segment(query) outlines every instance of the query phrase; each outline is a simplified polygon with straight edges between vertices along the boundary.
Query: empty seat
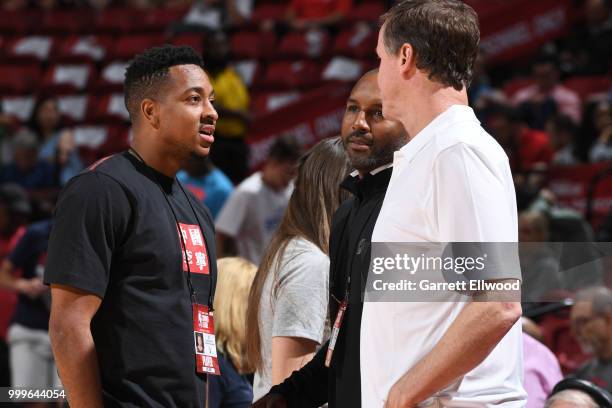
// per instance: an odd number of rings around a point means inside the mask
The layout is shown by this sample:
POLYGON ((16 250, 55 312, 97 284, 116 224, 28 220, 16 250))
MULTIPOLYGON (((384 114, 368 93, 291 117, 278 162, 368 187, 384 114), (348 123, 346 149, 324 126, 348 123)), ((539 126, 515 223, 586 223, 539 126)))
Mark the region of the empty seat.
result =
POLYGON ((2 60, 6 62, 35 62, 46 61, 51 54, 54 44, 54 39, 49 36, 24 36, 8 41, 4 49, 4 53, 2 60))
POLYGON ((233 56, 238 59, 254 59, 267 58, 275 52, 276 42, 276 36, 271 32, 266 32, 262 33, 258 32, 243 31, 233 35, 230 41, 230 44, 233 56))
POLYGON ((19 121, 23 123, 27 122, 30 118, 32 114, 34 107, 36 101, 34 96, 30 95, 16 95, 14 96, 4 96, 2 99, 2 112, 8 115, 15 116, 19 121))
POLYGON ((297 91, 289 91, 285 92, 266 92, 255 95, 252 99, 251 109, 253 114, 257 116, 276 110, 295 102, 300 99, 301 93, 297 91))
POLYGON ((40 82, 41 74, 41 70, 37 64, 29 64, 25 65, 0 65, 0 93, 7 94, 25 94, 34 91, 40 82))
POLYGON ((42 89, 48 93, 62 93, 84 91, 90 84, 94 75, 95 71, 94 67, 89 64, 59 64, 50 67, 44 75, 42 83, 42 89))
POLYGON ((72 10, 54 10, 44 13, 43 15, 40 27, 41 32, 45 34, 77 34, 83 32, 86 28, 90 26, 93 19, 93 15, 90 11, 72 10))
POLYGON ((88 121, 96 123, 120 124, 129 121, 129 115, 125 106, 123 93, 112 93, 110 94, 94 95, 90 96, 87 117, 88 121))
POLYGON ((158 46, 164 44, 164 37, 161 35, 136 35, 132 36, 123 36, 118 39, 115 45, 109 54, 109 58, 118 59, 131 60, 137 54, 141 53, 146 49, 154 46, 158 46))
POLYGON ((123 84, 125 75, 125 71, 129 63, 125 61, 113 61, 106 65, 101 71, 97 81, 94 87, 98 92, 121 92, 123 89, 123 84))
POLYGON ((379 17, 385 12, 385 5, 381 2, 367 2, 362 4, 354 6, 349 12, 347 16, 347 21, 351 22, 360 21, 377 21, 379 17))
POLYGON ((251 19, 251 21, 255 23, 259 23, 266 20, 272 20, 274 21, 283 19, 286 13, 287 8, 286 4, 261 4, 254 9, 251 19))
POLYGON ((295 32, 289 33, 283 37, 278 48, 277 53, 279 56, 287 58, 314 58, 324 56, 328 54, 330 41, 329 36, 325 31, 314 30, 306 32, 295 32))
POLYGON ((69 119, 74 122, 82 122, 85 118, 87 111, 87 107, 88 99, 86 95, 81 95, 75 94, 73 95, 63 95, 57 96, 58 105, 60 113, 65 117, 69 119))
POLYGON ((29 12, 31 11, 9 11, 3 10, 0 14, 0 34, 25 35, 32 32, 38 25, 42 15, 37 11, 29 12))
POLYGON ((186 45, 191 47, 197 52, 201 54, 203 52, 203 48, 204 36, 201 34, 184 34, 173 37, 168 43, 175 45, 186 45))
POLYGON ((92 33, 122 34, 132 31, 138 24, 139 20, 135 16, 141 16, 143 12, 128 8, 109 8, 101 11, 96 17, 92 26, 92 33))
POLYGON ((350 28, 341 32, 336 38, 333 47, 333 53, 336 55, 344 55, 356 58, 376 58, 376 53, 377 37, 378 33, 367 25, 362 24, 358 24, 350 28))
POLYGON ((187 13, 188 9, 182 8, 175 8, 158 7, 141 14, 141 17, 137 21, 137 31, 158 32, 163 32, 174 22, 181 20, 183 16, 187 13))
POLYGON ((97 62, 104 59, 112 45, 113 41, 112 37, 97 36, 90 35, 86 36, 72 36, 63 41, 57 50, 56 56, 56 60, 60 62, 71 62, 75 63, 84 62, 97 62))
POLYGON ((317 83, 320 77, 321 67, 313 61, 305 60, 293 62, 288 61, 276 62, 269 65, 264 76, 262 85, 266 87, 285 90, 311 86, 317 83))

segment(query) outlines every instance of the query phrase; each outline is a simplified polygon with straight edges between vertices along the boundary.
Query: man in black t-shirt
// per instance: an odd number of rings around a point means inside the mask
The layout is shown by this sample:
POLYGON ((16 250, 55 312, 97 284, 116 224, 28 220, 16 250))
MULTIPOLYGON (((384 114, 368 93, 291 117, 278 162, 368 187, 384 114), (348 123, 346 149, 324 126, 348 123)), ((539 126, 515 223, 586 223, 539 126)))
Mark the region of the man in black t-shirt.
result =
POLYGON ((45 282, 51 285, 52 304, 49 331, 58 369, 71 407, 129 406, 168 407, 205 407, 206 376, 200 363, 196 364, 194 329, 203 307, 212 306, 216 268, 213 222, 209 212, 177 182, 174 175, 191 158, 208 156, 218 115, 212 104, 214 93, 200 57, 189 47, 164 46, 150 49, 135 57, 126 71, 125 84, 126 105, 132 121, 133 141, 131 150, 101 160, 71 180, 61 193, 50 238, 45 282))

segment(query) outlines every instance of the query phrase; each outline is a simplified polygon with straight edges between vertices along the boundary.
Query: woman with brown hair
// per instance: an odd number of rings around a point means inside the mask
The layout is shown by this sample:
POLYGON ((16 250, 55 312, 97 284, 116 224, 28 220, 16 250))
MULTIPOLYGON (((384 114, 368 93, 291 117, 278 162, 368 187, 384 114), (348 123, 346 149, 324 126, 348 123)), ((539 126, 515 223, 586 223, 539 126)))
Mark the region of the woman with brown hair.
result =
POLYGON ((256 370, 254 381, 254 401, 266 394, 271 386, 279 383, 310 360, 318 347, 323 343, 326 336, 329 272, 328 242, 332 215, 347 196, 340 190, 340 184, 350 170, 349 159, 340 139, 336 137, 321 141, 300 159, 294 190, 283 218, 264 255, 251 289, 247 317, 247 356, 250 363, 256 370))

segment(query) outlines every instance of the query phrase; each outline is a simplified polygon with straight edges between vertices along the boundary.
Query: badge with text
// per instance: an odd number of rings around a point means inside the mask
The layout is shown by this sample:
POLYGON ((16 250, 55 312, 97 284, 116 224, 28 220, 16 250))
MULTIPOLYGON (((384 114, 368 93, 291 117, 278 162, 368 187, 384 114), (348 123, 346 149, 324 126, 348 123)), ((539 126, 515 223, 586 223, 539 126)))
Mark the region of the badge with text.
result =
POLYGON ((216 347, 214 331, 214 323, 213 312, 210 312, 208 306, 197 304, 193 304, 193 311, 194 339, 196 365, 197 373, 202 373, 216 375, 220 375, 220 371, 216 347))
POLYGON ((333 353, 344 315, 346 311, 347 307, 347 300, 341 302, 335 321, 333 326, 331 335, 329 341, 328 349, 326 354, 325 365, 326 367, 330 367, 330 365, 333 353))
POLYGON ((192 273, 209 274, 209 265, 206 247, 202 233, 198 225, 192 225, 179 223, 180 233, 182 235, 181 246, 185 243, 186 248, 182 248, 183 265, 183 269, 186 273, 188 271, 187 262, 189 265, 189 269, 192 273))

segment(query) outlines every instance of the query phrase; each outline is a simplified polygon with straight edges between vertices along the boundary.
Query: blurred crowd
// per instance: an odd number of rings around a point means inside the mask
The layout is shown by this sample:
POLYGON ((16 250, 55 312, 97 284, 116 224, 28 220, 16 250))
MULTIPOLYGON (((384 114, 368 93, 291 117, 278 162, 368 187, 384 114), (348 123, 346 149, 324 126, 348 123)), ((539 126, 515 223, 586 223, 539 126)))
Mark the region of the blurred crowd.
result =
MULTIPOLYGON (((607 0, 586 0, 577 2, 581 15, 567 35, 545 45, 534 55, 518 64, 495 65, 483 53, 479 56, 469 94, 470 102, 482 124, 508 153, 514 175, 519 209, 519 236, 521 242, 612 242, 612 210, 603 224, 595 229, 580 211, 561 206, 546 184, 546 171, 551 168, 591 163, 612 163, 612 7, 607 0), (592 77, 609 86, 580 92, 573 78, 592 77)), ((216 93, 216 105, 220 118, 210 159, 194 162, 177 176, 210 210, 216 221, 220 280, 216 299, 229 305, 214 305, 218 311, 220 349, 233 368, 234 377, 216 386, 220 394, 237 395, 238 406, 250 406, 253 371, 243 359, 247 340, 243 323, 246 318, 247 300, 252 280, 293 193, 296 168, 303 149, 290 134, 272 143, 264 166, 252 174, 248 167, 249 147, 245 140, 251 127, 256 125, 251 108, 251 91, 234 66, 227 34, 232 27, 248 21, 255 5, 253 0, 4 0, 0 6, 2 11, 81 9, 99 10, 120 5, 145 10, 162 7, 187 10, 173 29, 182 32, 205 31, 204 59, 216 93)), ((31 385, 40 381, 50 386, 55 381, 48 339, 37 335, 48 330, 48 291, 41 280, 54 205, 61 187, 92 162, 79 149, 71 126, 60 113, 57 97, 39 99, 28 122, 19 124, 12 115, 0 114, 0 386, 31 385), (34 354, 46 371, 23 371, 16 368, 28 355, 34 354)), ((558 270, 546 274, 547 280, 538 283, 538 271, 547 267, 547 254, 530 254, 523 261, 524 280, 557 297, 553 301, 524 303, 526 384, 535 388, 530 393, 541 405, 565 375, 581 378, 612 392, 612 294, 604 286, 612 287, 612 265, 588 262, 586 269, 569 277, 558 270)), ((283 19, 260 22, 258 29, 280 36, 293 31, 334 30, 354 4, 352 0, 336 1, 294 0, 288 4, 283 19)), ((565 265, 579 265, 587 250, 580 249, 565 265)))

